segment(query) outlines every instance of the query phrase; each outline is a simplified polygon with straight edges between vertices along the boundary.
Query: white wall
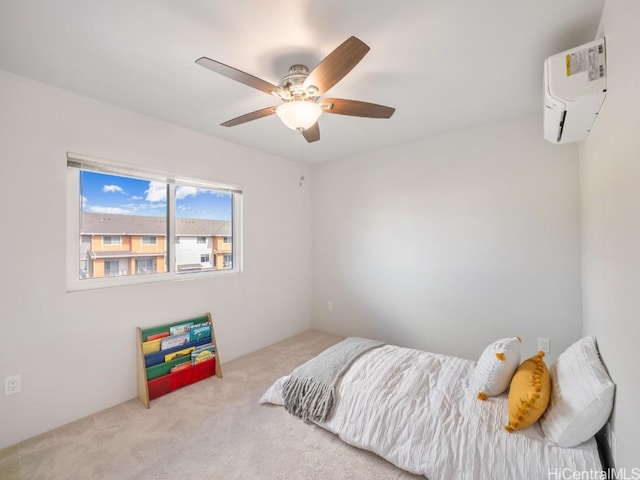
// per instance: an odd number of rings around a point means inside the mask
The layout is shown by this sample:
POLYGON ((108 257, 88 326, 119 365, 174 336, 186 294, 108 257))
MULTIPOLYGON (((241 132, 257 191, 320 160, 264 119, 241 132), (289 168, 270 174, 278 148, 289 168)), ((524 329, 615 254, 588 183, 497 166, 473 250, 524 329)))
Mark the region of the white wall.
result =
POLYGON ((537 336, 550 337, 552 352, 547 363, 581 335, 580 252, 578 157, 576 145, 556 146, 542 140, 542 119, 536 115, 450 134, 344 161, 314 167, 313 190, 313 326, 336 334, 369 336, 404 345, 476 359, 487 344, 498 338, 516 335, 523 337, 526 354, 537 352, 537 336), (328 301, 333 302, 333 312, 328 309, 328 301))
POLYGON ((0 71, 0 226, 1 293, 0 310, 0 378, 14 374, 22 374, 22 393, 11 396, 0 395, 0 448, 136 396, 135 349, 135 327, 154 325, 212 312, 223 362, 310 328, 310 186, 298 187, 298 165, 144 116, 0 71), (66 228, 66 151, 97 156, 124 163, 137 163, 174 171, 188 177, 231 182, 244 186, 244 273, 215 278, 67 293, 65 276, 66 228), (265 238, 287 238, 287 255, 275 255, 265 238))
POLYGON ((187 236, 183 235, 179 237, 179 243, 175 245, 175 262, 177 266, 182 265, 188 265, 199 264, 205 268, 211 268, 213 265, 213 237, 206 237, 206 241, 203 245, 197 242, 198 238, 197 236, 187 236), (209 255, 209 262, 201 262, 201 255, 206 255, 209 255))
POLYGON ((580 150, 581 169, 582 213, 584 333, 596 335, 602 357, 617 387, 613 424, 617 443, 617 467, 640 467, 640 387, 638 345, 640 334, 640 49, 640 3, 635 0, 608 0, 605 5, 601 26, 607 45, 608 93, 600 114, 590 135, 580 150))

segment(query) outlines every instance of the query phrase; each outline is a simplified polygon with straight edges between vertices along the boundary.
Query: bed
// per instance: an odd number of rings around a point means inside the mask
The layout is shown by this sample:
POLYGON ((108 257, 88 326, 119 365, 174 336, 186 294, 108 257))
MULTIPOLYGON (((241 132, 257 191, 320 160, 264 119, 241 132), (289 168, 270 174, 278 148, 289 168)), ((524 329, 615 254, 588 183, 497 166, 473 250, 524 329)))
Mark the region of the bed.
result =
MULTIPOLYGON (((549 371, 550 390, 545 413, 529 426, 509 432, 504 429, 507 424, 511 425, 510 396, 515 387, 508 388, 526 362, 520 362, 520 356, 510 351, 512 339, 502 339, 488 346, 478 362, 456 357, 379 343, 356 354, 336 369, 337 374, 326 383, 332 396, 330 401, 322 400, 323 407, 330 404, 325 415, 316 416, 291 408, 287 403, 291 383, 297 371, 310 364, 316 367, 327 364, 326 355, 334 346, 287 375, 278 379, 264 394, 260 402, 286 406, 289 411, 337 435, 346 443, 376 453, 403 470, 432 479, 528 479, 561 478, 562 472, 597 472, 603 469, 594 435, 606 421, 612 407, 614 386, 600 362, 594 337, 585 337, 564 352, 549 371), (507 391, 496 393, 506 383, 507 391), (486 359, 497 366, 488 368, 486 359), (482 387, 489 393, 478 392, 482 387)), ((541 372, 540 355, 536 372, 541 372)), ((537 388, 541 383, 538 378, 533 384, 537 388)))

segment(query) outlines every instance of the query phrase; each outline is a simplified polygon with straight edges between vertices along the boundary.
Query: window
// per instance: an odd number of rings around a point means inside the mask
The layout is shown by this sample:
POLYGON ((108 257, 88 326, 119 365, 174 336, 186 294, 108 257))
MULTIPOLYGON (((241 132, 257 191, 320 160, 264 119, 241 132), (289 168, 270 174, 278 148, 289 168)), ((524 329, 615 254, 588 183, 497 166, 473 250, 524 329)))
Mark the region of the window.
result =
POLYGON ((240 272, 240 224, 242 192, 236 187, 197 180, 172 178, 150 171, 142 171, 134 167, 118 165, 75 154, 68 154, 68 287, 72 290, 190 277, 194 278, 219 274, 221 270, 240 272), (218 249, 216 237, 222 237, 232 245, 225 245, 224 251, 218 249))
POLYGON ((106 277, 113 276, 117 276, 119 273, 119 261, 117 260, 105 260, 104 263, 104 274, 106 277))
POLYGON ((156 273, 156 258, 140 258, 135 260, 136 274, 141 274, 156 273))
POLYGON ((102 236, 102 244, 105 245, 120 245, 121 243, 121 237, 119 236, 102 236))
POLYGON ((224 237, 223 238, 223 243, 232 243, 232 241, 231 237, 227 236, 226 236, 224 237))

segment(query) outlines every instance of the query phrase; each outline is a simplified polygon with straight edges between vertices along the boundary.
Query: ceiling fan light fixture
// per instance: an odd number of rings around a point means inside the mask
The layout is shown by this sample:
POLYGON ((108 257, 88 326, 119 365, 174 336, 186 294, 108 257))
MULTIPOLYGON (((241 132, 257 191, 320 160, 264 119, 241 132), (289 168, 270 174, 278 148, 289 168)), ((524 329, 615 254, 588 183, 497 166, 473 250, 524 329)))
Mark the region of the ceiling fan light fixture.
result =
POLYGON ((303 100, 297 100, 284 103, 276 108, 276 113, 285 125, 290 128, 297 131, 302 131, 314 125, 322 113, 322 108, 317 103, 303 100))
POLYGON ((334 114, 368 118, 389 118, 394 114, 395 108, 360 101, 336 98, 322 98, 323 95, 335 85, 356 66, 369 50, 368 46, 358 38, 351 36, 320 61, 311 72, 305 65, 299 64, 292 65, 289 70, 289 74, 284 76, 277 85, 207 57, 201 57, 196 60, 197 64, 223 76, 281 99, 283 103, 251 112, 220 124, 225 127, 232 127, 275 114, 291 129, 301 134, 307 142, 312 143, 320 140, 320 130, 317 121, 323 111, 334 114))

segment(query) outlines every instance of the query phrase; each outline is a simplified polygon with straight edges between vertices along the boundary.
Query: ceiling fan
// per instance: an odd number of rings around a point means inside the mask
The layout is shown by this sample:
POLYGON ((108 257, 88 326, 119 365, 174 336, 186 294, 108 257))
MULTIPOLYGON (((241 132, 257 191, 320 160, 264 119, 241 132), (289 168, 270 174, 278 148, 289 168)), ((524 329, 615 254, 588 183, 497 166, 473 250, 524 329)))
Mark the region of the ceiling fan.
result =
POLYGON ((340 45, 328 55, 311 71, 304 65, 293 65, 286 76, 276 85, 227 65, 203 56, 196 60, 197 64, 229 78, 279 98, 283 103, 279 105, 267 107, 229 120, 220 125, 230 127, 271 115, 275 113, 288 127, 301 133, 308 142, 315 142, 321 138, 317 121, 323 112, 344 115, 372 118, 390 118, 396 109, 390 107, 361 101, 336 98, 322 98, 322 95, 332 87, 354 68, 370 49, 364 42, 353 36, 340 45))

